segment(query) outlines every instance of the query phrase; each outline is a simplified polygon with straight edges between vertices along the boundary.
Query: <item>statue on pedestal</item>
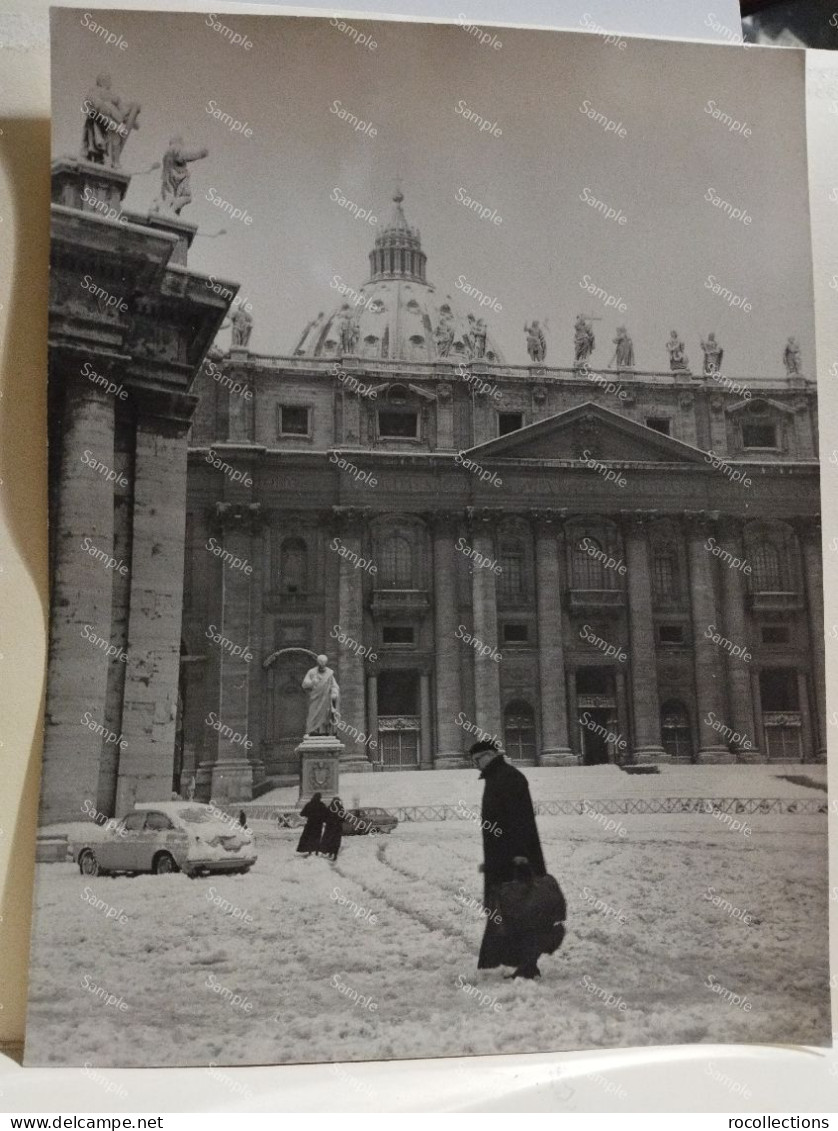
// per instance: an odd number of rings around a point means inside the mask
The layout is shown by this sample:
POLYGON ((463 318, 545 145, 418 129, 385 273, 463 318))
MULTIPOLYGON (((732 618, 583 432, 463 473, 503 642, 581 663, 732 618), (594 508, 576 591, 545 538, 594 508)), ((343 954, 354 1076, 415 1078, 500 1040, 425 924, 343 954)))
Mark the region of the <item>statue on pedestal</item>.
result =
POLYGON ((339 716, 340 700, 340 692, 333 670, 327 666, 328 658, 324 653, 317 657, 317 664, 307 672, 302 682, 302 689, 308 692, 309 701, 305 735, 334 735, 336 731, 336 722, 339 716))
POLYGON ((231 344, 233 348, 247 348, 253 329, 253 316, 242 307, 237 307, 231 316, 231 344))
POLYGON ((546 358, 546 338, 538 320, 534 320, 530 326, 525 323, 524 331, 527 336, 527 348, 529 356, 532 362, 537 363, 543 363, 546 358))
POLYGON ((635 361, 632 341, 628 334, 625 326, 621 326, 617 328, 617 336, 612 340, 616 347, 615 352, 609 364, 609 368, 615 366, 619 369, 632 367, 635 365, 635 361))
POLYGON ((348 306, 345 304, 341 311, 339 331, 341 353, 347 355, 354 355, 358 341, 359 333, 358 327, 354 317, 348 306))
POLYGON ((192 201, 190 178, 188 163, 208 157, 208 148, 186 149, 182 136, 176 135, 170 139, 169 146, 163 158, 160 193, 151 207, 151 212, 178 216, 184 207, 192 201))
POLYGON ((703 371, 704 375, 709 376, 720 373, 722 364, 723 350, 716 341, 715 337, 715 333, 711 332, 708 336, 707 340, 701 342, 701 346, 704 356, 704 360, 703 371))
POLYGON ((97 76, 96 85, 88 94, 82 105, 82 110, 86 115, 84 124, 81 155, 84 160, 116 169, 120 168, 121 153, 132 129, 139 129, 138 118, 141 107, 139 103, 126 101, 111 88, 111 75, 103 71, 97 76))
POLYGON ((574 327, 574 359, 576 365, 583 365, 593 352, 595 345, 595 339, 593 331, 592 322, 583 315, 578 314, 574 327))
POLYGON ((687 358, 685 352, 685 347, 683 342, 679 337, 677 331, 672 330, 669 339, 666 343, 666 348, 669 355, 669 362, 671 371, 687 371, 689 367, 687 358))
POLYGON ((783 359, 787 374, 789 377, 802 375, 802 359, 801 350, 796 338, 790 335, 784 351, 783 359))
POLYGON ((437 356, 441 358, 448 357, 454 340, 454 326, 453 317, 449 310, 441 310, 440 313, 438 323, 434 332, 434 338, 437 352, 437 356))

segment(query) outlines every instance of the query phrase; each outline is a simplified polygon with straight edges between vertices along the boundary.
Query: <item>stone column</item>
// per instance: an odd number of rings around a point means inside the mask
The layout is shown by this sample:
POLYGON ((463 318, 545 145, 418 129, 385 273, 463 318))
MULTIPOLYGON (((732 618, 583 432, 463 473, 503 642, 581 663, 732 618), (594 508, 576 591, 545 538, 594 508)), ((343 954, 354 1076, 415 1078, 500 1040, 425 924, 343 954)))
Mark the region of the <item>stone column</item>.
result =
POLYGON ((620 737, 627 743, 616 751, 617 760, 624 763, 630 755, 632 746, 630 735, 628 706, 627 702, 626 673, 618 669, 615 673, 615 683, 617 710, 618 726, 620 737))
MULTIPOLYGON (((751 747, 740 752, 739 760, 745 762, 759 762, 761 758, 756 730, 751 689, 751 661, 727 655, 728 698, 731 719, 722 721, 749 741, 751 747)), ((720 558, 722 578, 724 619, 724 635, 736 644, 748 645, 745 586, 742 571, 737 567, 728 565, 726 559, 720 558)), ((731 519, 719 523, 720 546, 733 558, 746 562, 741 535, 741 524, 731 519)))
POLYGON ((657 679, 656 652, 652 611, 652 577, 648 549, 647 526, 641 517, 627 516, 623 525, 626 548, 629 616, 631 685, 634 726, 634 733, 631 745, 634 760, 638 763, 671 762, 671 757, 662 745, 660 727, 660 708, 657 679))
POLYGON ((687 521, 695 676, 699 742, 697 757, 698 762, 729 762, 735 760, 720 735, 707 720, 712 711, 714 718, 725 719, 725 681, 724 652, 705 634, 712 625, 719 631, 719 622, 714 581, 715 558, 705 546, 708 537, 716 533, 715 524, 699 515, 687 521))
POLYGON ((537 759, 538 764, 546 766, 573 765, 576 761, 568 742, 567 702, 562 623, 562 589, 560 548, 559 543, 561 514, 538 512, 534 515, 536 538, 536 575, 542 746, 537 759))
POLYGON ((378 702, 377 675, 367 675, 367 702, 368 720, 365 733, 371 740, 367 745, 370 762, 377 762, 380 758, 378 727, 378 702))
POLYGON ((430 683, 430 676, 428 672, 422 671, 419 676, 420 682, 420 769, 425 770, 433 769, 432 737, 432 721, 430 683))
POLYGON ((566 674, 567 692, 569 707, 569 740, 576 764, 583 764, 583 750, 580 744, 579 727, 579 714, 576 687, 576 669, 569 669, 566 674))
MULTIPOLYGON (((812 730, 816 738, 812 754, 813 760, 821 762, 826 760, 827 741, 827 720, 825 694, 825 636, 821 525, 820 519, 811 519, 798 531, 802 543, 811 658, 811 666, 815 711, 812 730)), ((804 750, 804 758, 809 753, 804 750)))
MULTIPOLYGON (((362 533, 366 525, 365 515, 360 509, 337 507, 333 509, 335 528, 348 554, 339 560, 339 617, 340 633, 364 646, 368 643, 364 638, 362 571, 354 568, 353 564, 362 554, 362 533)), ((363 732, 366 718, 364 661, 353 648, 334 639, 334 644, 337 655, 337 676, 340 689, 340 709, 342 722, 363 732)), ((349 742, 341 755, 341 772, 357 772, 372 769, 366 753, 357 743, 349 742)))
MULTIPOLYGON (((503 736, 500 713, 500 661, 488 653, 483 655, 474 648, 475 723, 486 732, 503 736)), ((496 577, 492 570, 474 565, 472 569, 473 635, 493 650, 494 654, 502 657, 502 652, 498 647, 498 630, 496 596, 496 577)), ((487 560, 494 559, 493 517, 480 514, 473 519, 471 541, 475 550, 487 560)), ((458 643, 461 648, 473 647, 460 639, 458 643)))
POLYGON ((120 813, 130 810, 136 801, 167 799, 171 795, 175 744, 183 595, 187 448, 185 438, 186 422, 141 414, 136 429, 128 652, 123 705, 122 729, 126 745, 121 754, 116 805, 120 813))
POLYGON ((92 546, 112 556, 114 516, 113 485, 83 461, 85 449, 109 468, 114 468, 114 398, 79 375, 75 362, 64 370, 55 367, 50 380, 67 382, 57 503, 54 513, 54 565, 43 756, 41 818, 43 822, 81 820, 82 799, 99 806, 100 762, 104 738, 90 729, 83 717, 86 711, 91 721, 119 733, 119 720, 105 717, 109 659, 104 648, 91 642, 92 634, 110 643, 113 572, 91 556, 84 546, 92 546))
POLYGON ((798 699, 800 708, 801 726, 801 761, 807 761, 807 752, 815 748, 812 713, 808 685, 807 672, 797 670, 798 699))
POLYGON ((457 591, 457 566, 455 542, 460 516, 453 512, 436 512, 431 519, 433 534, 433 603, 434 625, 436 744, 434 764, 436 768, 455 768, 463 764, 464 731, 455 722, 462 706, 460 661, 462 644, 455 635, 458 622, 457 591))

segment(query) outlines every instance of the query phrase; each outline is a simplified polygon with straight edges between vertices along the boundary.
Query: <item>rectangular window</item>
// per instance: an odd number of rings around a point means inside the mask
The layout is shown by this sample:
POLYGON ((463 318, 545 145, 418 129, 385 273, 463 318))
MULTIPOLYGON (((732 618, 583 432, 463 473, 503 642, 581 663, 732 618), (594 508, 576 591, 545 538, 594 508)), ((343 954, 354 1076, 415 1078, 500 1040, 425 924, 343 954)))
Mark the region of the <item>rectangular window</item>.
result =
POLYGON ((520 412, 502 412, 498 414, 498 435, 502 436, 523 428, 523 414, 520 412))
POLYGON ((682 625, 662 625, 658 625, 658 639, 661 644, 679 645, 684 643, 684 629, 682 625))
POLYGON ((670 422, 669 418, 653 417, 646 418, 646 426, 651 429, 656 431, 664 435, 670 435, 670 422))
POLYGON ((378 422, 379 436, 383 438, 410 439, 418 439, 418 412, 412 411, 385 409, 378 409, 378 422))
POLYGON ((415 641, 415 634, 414 627, 409 625, 385 625, 382 626, 382 643, 385 645, 413 645, 415 641))
POLYGON ((790 629, 788 625, 762 625, 761 631, 762 637, 763 644, 788 644, 790 641, 790 629))
POLYGON ((776 428, 775 424, 743 424, 742 431, 743 447, 750 449, 773 449, 777 448, 776 428))
POLYGON ((279 410, 279 435, 309 436, 309 407, 303 406, 280 405, 279 410))
POLYGON ((514 644, 515 643, 527 643, 529 638, 528 624, 512 623, 504 623, 502 631, 503 634, 502 638, 504 643, 514 644))

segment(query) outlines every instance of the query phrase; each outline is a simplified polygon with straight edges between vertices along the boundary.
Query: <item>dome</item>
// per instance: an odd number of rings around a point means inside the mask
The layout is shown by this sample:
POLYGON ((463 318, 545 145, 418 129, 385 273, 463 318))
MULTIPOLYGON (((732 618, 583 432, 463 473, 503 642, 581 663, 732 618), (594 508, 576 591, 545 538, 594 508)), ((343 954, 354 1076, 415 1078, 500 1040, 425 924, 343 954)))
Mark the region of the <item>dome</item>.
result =
POLYGON ((333 277, 333 284, 344 299, 331 314, 320 313, 304 330, 294 350, 294 356, 316 358, 349 356, 424 362, 451 360, 503 362, 503 358, 487 332, 485 320, 460 309, 451 294, 440 294, 425 278, 426 256, 422 249, 419 230, 409 226, 402 208, 403 197, 400 191, 393 196, 394 209, 389 221, 376 237, 370 256, 370 279, 356 289, 333 277))

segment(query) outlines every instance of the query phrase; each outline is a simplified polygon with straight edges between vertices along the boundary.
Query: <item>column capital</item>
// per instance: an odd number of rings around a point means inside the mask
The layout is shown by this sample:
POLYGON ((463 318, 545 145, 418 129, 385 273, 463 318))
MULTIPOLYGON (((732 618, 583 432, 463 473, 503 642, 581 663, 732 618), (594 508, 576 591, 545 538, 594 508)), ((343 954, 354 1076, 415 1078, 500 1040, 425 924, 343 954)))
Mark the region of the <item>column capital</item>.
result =
POLYGON ((506 516, 506 512, 498 508, 478 507, 468 506, 465 511, 466 517, 470 527, 474 531, 480 531, 486 533, 492 532, 506 516))
POLYGON ((822 526, 820 514, 816 516, 802 516, 796 517, 790 520, 790 524, 793 528, 799 539, 803 543, 816 543, 819 549, 822 539, 822 526))
POLYGON ((638 537, 645 537, 650 524, 661 517, 661 512, 655 509, 649 510, 634 509, 626 510, 619 511, 620 523, 624 531, 638 537))
POLYGON ((743 535, 744 520, 736 516, 728 514, 723 514, 719 516, 716 524, 716 528, 720 538, 727 541, 741 539, 743 535))
POLYGON ((372 511, 370 507, 358 507, 334 506, 331 510, 331 526, 343 535, 359 534, 368 521, 372 511))
POLYGON ((442 536, 449 535, 453 536, 466 519, 466 515, 463 509, 457 510, 446 510, 427 512, 423 517, 427 525, 434 535, 442 536))
POLYGON ((537 533, 541 535, 555 535, 563 530, 563 526, 568 514, 567 508, 532 508, 527 513, 537 533))
POLYGON ((211 516, 211 521, 216 528, 222 531, 244 531, 251 534, 257 533, 266 521, 260 503, 235 503, 219 501, 215 503, 211 516))
POLYGON ((683 511, 682 522, 684 533, 693 540, 703 539, 709 535, 715 533, 720 516, 720 512, 716 510, 683 511))

